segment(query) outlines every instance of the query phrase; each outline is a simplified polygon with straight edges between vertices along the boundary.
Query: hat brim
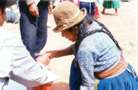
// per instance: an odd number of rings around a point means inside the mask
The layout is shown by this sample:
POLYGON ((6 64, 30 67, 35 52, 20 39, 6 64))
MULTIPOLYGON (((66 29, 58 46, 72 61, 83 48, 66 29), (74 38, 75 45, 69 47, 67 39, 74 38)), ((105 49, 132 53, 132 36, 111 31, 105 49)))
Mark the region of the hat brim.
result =
POLYGON ((68 29, 75 25, 76 25, 81 22, 84 18, 86 16, 87 12, 85 8, 84 8, 82 9, 81 10, 81 11, 79 15, 74 21, 74 22, 65 27, 61 27, 57 26, 52 30, 55 32, 60 32, 64 30, 68 29))

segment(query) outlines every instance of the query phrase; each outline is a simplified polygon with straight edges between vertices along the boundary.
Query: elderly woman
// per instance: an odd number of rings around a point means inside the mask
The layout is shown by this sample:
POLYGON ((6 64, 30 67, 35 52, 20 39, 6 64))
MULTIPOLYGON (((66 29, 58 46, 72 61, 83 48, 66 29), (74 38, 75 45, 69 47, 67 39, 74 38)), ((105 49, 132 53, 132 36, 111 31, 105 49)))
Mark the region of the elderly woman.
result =
POLYGON ((96 8, 96 5, 95 0, 79 0, 80 4, 80 6, 79 4, 80 8, 86 8, 88 14, 92 15, 92 17, 94 17, 96 8))
MULTIPOLYGON (((70 46, 70 47, 60 50, 55 50, 47 52, 43 58, 44 58, 50 57, 48 58, 51 59, 57 57, 74 54, 75 58, 72 63, 71 67, 70 84, 70 90, 94 90, 95 82, 96 78, 100 80, 100 81, 98 85, 98 90, 134 90, 138 89, 138 83, 136 79, 136 75, 131 66, 126 63, 123 57, 121 49, 117 42, 113 37, 109 30, 102 24, 98 22, 91 19, 92 18, 87 15, 87 13, 85 9, 80 9, 74 4, 70 2, 61 2, 63 3, 59 4, 54 8, 53 13, 57 26, 54 30, 56 32, 61 32, 62 36, 73 42, 75 42, 75 44, 70 46)), ((43 62, 47 61, 46 59, 43 62)))

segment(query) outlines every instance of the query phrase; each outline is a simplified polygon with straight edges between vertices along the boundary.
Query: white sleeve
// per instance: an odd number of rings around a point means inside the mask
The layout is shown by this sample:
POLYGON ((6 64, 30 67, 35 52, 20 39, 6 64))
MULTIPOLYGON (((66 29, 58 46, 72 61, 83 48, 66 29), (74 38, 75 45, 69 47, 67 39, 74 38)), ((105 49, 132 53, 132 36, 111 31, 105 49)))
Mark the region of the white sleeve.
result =
POLYGON ((48 82, 52 81, 56 79, 54 76, 54 74, 50 74, 52 73, 48 71, 46 67, 45 68, 41 66, 34 60, 26 49, 24 45, 21 45, 17 44, 19 45, 15 47, 13 51, 12 62, 11 66, 12 68, 11 74, 10 74, 12 79, 26 86, 32 87, 37 86, 41 84, 44 84, 48 82))

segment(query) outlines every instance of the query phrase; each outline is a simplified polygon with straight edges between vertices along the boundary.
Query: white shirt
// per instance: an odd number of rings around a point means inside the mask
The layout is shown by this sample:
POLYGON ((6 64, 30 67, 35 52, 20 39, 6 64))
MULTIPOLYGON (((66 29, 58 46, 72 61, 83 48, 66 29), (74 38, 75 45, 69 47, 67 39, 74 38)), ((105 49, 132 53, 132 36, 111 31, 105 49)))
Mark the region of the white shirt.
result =
POLYGON ((41 67, 38 63, 34 61, 30 54, 27 50, 23 44, 21 39, 19 35, 14 32, 6 30, 4 30, 1 26, 0 28, 0 61, 1 59, 0 66, 0 90, 5 90, 6 84, 8 83, 8 79, 7 78, 14 80, 17 82, 22 84, 28 87, 32 87, 52 81, 56 79, 53 74, 46 69, 48 68, 41 67))

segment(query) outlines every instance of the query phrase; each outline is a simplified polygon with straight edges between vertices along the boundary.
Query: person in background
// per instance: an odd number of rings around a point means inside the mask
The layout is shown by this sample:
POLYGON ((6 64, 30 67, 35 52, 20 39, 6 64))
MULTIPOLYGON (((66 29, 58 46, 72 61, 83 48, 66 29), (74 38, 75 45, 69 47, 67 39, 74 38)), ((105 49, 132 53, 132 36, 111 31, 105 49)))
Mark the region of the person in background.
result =
POLYGON ((35 57, 35 53, 39 53, 42 49, 46 43, 47 41, 47 25, 48 11, 48 7, 50 2, 52 2, 52 0, 19 0, 19 7, 21 16, 20 19, 20 23, 21 35, 23 42, 33 57, 35 57))
POLYGON ((94 18, 96 7, 95 0, 79 0, 80 4, 79 3, 80 8, 86 8, 88 14, 94 18))
MULTIPOLYGON (((45 45, 47 41, 47 25, 48 13, 49 13, 48 11, 52 12, 51 9, 51 4, 54 3, 54 0, 19 0, 19 8, 21 16, 20 19, 20 24, 21 36, 24 44, 29 51, 31 53, 32 57, 36 58, 37 56, 41 51, 45 45)), ((42 85, 42 86, 35 87, 34 89, 36 88, 40 88, 46 85, 42 85)))
MULTIPOLYGON (((11 80, 13 80, 26 86, 27 87, 32 87, 37 86, 43 84, 49 83, 55 80, 56 79, 53 73, 52 73, 44 66, 47 64, 43 64, 41 61, 40 56, 37 62, 32 58, 30 54, 27 50, 25 46, 24 46, 20 37, 20 35, 15 32, 11 30, 6 30, 3 26, 4 23, 6 19, 6 13, 5 11, 6 7, 10 6, 12 4, 9 4, 10 0, 1 0, 0 3, 0 57, 2 61, 1 60, 0 67, 0 90, 13 90, 14 87, 10 88, 7 87, 10 86, 11 83, 8 82, 11 80)), ((21 90, 17 88, 16 88, 16 90, 21 90)))
POLYGON ((118 9, 120 6, 120 0, 104 0, 103 3, 103 9, 102 14, 106 14, 104 15, 108 14, 106 13, 106 9, 111 9, 111 8, 115 9, 115 13, 112 15, 116 15, 117 17, 118 13, 118 9))
POLYGON ((19 23, 20 15, 18 8, 16 4, 16 0, 12 0, 9 2, 13 5, 7 8, 6 9, 6 22, 10 23, 14 23, 15 24, 19 23))
POLYGON ((131 65, 126 62, 123 56, 123 52, 118 43, 113 36, 109 30, 101 23, 92 19, 88 14, 87 16, 87 11, 84 9, 79 9, 74 3, 68 2, 62 2, 55 7, 53 11, 53 14, 57 25, 54 30, 56 32, 61 32, 62 37, 64 37, 71 41, 75 43, 66 48, 60 50, 56 50, 48 51, 40 58, 43 58, 43 62, 48 61, 51 59, 67 55, 72 55, 73 53, 75 57, 72 62, 70 76, 70 90, 94 90, 95 84, 95 79, 99 79, 98 90, 137 90, 138 88, 138 83, 136 74, 131 65))

